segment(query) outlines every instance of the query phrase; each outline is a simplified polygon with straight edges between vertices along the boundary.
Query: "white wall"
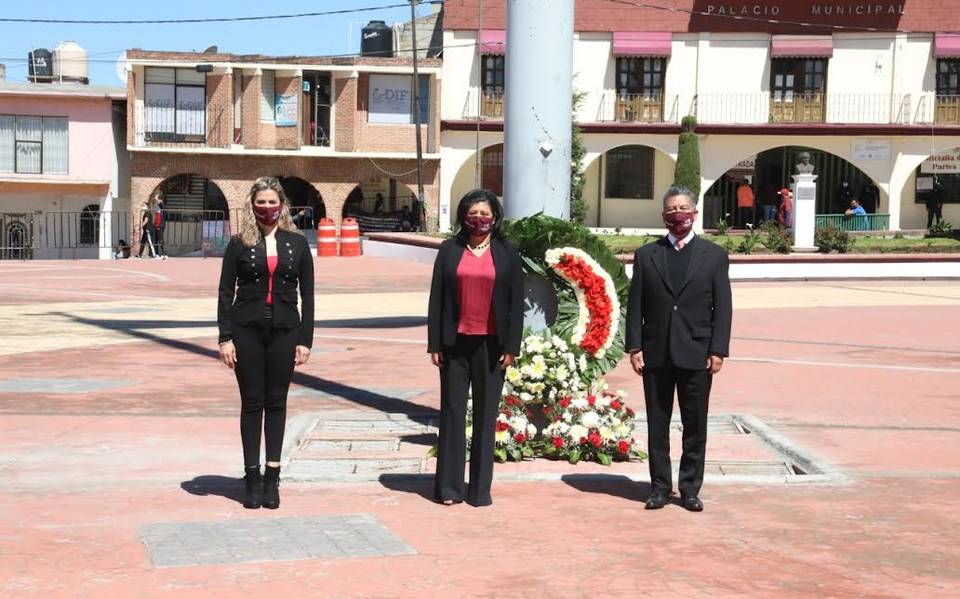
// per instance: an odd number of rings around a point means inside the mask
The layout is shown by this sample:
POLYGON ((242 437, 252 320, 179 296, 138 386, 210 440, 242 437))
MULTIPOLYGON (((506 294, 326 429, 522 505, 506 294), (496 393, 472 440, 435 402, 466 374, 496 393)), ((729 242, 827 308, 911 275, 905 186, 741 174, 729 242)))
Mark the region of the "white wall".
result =
POLYGON ((677 115, 672 114, 673 106, 668 104, 665 108, 665 115, 671 120, 678 122, 682 117, 693 113, 694 99, 696 95, 698 74, 699 42, 697 34, 673 34, 671 56, 668 60, 664 92, 666 101, 671 104, 676 97, 677 115))
POLYGON ((606 163, 599 158, 591 162, 585 173, 585 196, 588 206, 588 211, 585 224, 592 227, 612 227, 657 228, 662 226, 660 199, 673 182, 675 163, 674 159, 661 151, 654 151, 654 183, 652 196, 648 198, 606 198, 606 163))
POLYGON ((476 33, 469 31, 444 31, 443 37, 444 53, 441 90, 441 120, 458 120, 463 118, 465 105, 471 91, 479 88, 480 76, 480 67, 476 52, 476 33))
POLYGON ((612 35, 608 33, 583 32, 575 35, 573 51, 573 68, 574 76, 573 85, 575 90, 587 92, 587 96, 575 118, 580 122, 597 122, 603 119, 602 106, 605 90, 615 90, 615 60, 612 56, 612 35))

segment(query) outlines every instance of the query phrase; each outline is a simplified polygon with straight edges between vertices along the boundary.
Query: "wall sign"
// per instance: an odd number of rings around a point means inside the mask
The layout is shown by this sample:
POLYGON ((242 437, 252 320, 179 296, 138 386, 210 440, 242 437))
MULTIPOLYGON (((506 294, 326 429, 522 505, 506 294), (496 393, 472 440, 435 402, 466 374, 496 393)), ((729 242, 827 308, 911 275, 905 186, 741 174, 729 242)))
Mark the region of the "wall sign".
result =
POLYGON ((369 81, 368 123, 410 124, 411 120, 412 108, 412 94, 411 77, 407 75, 394 75, 370 74, 369 81))
POLYGON ((298 122, 298 106, 296 93, 290 93, 286 94, 279 94, 275 95, 275 125, 279 127, 286 127, 297 126, 298 122))
POLYGON ((891 144, 889 140, 871 140, 869 139, 863 140, 856 139, 851 142, 852 147, 851 152, 852 158, 856 160, 890 160, 891 152, 891 144))
POLYGON ((944 173, 953 174, 960 173, 960 148, 956 148, 951 150, 932 156, 925 160, 920 166, 920 172, 926 174, 931 174, 944 173))

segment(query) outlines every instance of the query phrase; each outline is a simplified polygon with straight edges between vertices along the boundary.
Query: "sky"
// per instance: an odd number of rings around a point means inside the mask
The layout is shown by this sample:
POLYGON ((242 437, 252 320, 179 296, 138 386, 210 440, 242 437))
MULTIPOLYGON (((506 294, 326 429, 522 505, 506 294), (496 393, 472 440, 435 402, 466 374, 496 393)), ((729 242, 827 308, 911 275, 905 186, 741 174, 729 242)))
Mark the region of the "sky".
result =
MULTIPOLYGON (((0 63, 6 64, 6 78, 10 81, 25 81, 27 74, 27 54, 33 47, 53 50, 59 41, 74 40, 88 52, 90 84, 122 86, 126 84, 117 77, 116 62, 123 50, 133 48, 156 50, 201 51, 215 44, 221 52, 278 55, 323 55, 359 52, 360 28, 370 20, 385 20, 388 24, 409 20, 410 12, 408 6, 346 14, 260 22, 197 24, 104 25, 0 23, 0 63)), ((403 4, 405 0, 282 0, 270 3, 241 0, 165 0, 161 2, 125 3, 101 0, 49 0, 42 2, 2 0, 1 18, 85 19, 112 20, 167 19, 255 16, 375 7, 403 4)), ((432 7, 422 4, 417 10, 418 16, 428 14, 432 7)))

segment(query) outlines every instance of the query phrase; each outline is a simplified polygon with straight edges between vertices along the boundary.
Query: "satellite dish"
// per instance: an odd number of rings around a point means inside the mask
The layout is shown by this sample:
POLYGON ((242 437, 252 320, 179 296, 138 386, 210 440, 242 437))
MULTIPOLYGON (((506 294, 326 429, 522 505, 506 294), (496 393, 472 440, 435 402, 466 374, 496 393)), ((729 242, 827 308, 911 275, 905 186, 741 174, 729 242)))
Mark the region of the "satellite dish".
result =
POLYGON ((207 48, 203 51, 203 54, 214 54, 218 53, 218 48, 216 45, 212 45, 207 48))
POLYGON ((127 75, 130 69, 127 60, 126 52, 124 51, 119 56, 115 65, 117 75, 121 82, 125 85, 127 84, 127 75))

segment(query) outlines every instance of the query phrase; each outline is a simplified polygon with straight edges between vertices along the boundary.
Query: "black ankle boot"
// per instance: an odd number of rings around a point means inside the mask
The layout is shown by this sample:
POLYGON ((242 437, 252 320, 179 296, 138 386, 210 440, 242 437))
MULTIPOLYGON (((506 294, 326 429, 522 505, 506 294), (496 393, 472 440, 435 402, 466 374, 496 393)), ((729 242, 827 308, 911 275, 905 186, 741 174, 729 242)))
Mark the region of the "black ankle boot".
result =
POLYGON ((243 506, 248 509, 257 509, 261 507, 262 479, 259 465, 257 466, 249 466, 245 467, 245 474, 244 478, 245 490, 243 506))
POLYGON ((269 509, 278 509, 280 502, 279 492, 278 485, 279 487, 280 466, 275 467, 267 465, 265 469, 263 481, 263 490, 262 507, 269 509))

